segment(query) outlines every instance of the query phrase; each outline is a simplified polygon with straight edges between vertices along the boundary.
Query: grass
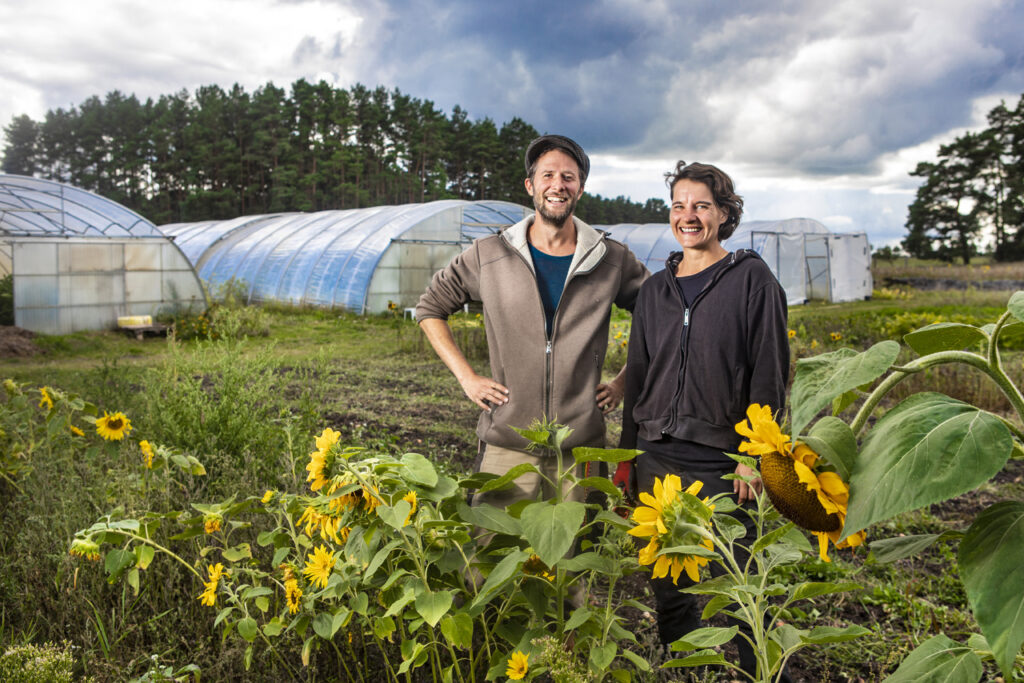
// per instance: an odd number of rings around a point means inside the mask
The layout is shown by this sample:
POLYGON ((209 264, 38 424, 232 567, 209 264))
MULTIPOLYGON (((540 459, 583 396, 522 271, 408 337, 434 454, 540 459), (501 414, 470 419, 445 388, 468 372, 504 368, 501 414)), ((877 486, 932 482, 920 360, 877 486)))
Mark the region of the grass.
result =
MULTIPOLYGON (((0 552, 5 568, 0 577, 0 646, 69 641, 75 646, 76 671, 102 681, 138 677, 164 667, 175 670, 196 663, 209 681, 245 678, 237 645, 220 640, 209 613, 194 600, 196 582, 165 562, 155 562, 144 574, 139 595, 123 585, 107 586, 101 568, 76 562, 65 552, 72 533, 113 507, 158 510, 205 500, 230 491, 259 495, 264 488, 303 486, 303 461, 313 446, 313 436, 327 425, 339 431, 343 441, 394 453, 417 451, 455 471, 466 471, 476 453, 476 409, 423 340, 414 323, 390 316, 363 317, 317 309, 267 307, 260 315, 268 335, 241 340, 175 342, 152 337, 140 342, 111 331, 38 338, 43 354, 30 358, 0 359, 0 375, 34 386, 48 385, 79 394, 102 409, 126 411, 135 427, 133 437, 151 439, 202 459, 210 476, 182 478, 176 488, 154 491, 138 479, 137 448, 99 449, 82 454, 67 448, 38 454, 33 471, 20 480, 24 496, 0 481, 0 552)), ((975 629, 956 575, 955 554, 941 545, 920 557, 890 565, 875 564, 865 552, 835 554, 834 564, 806 563, 798 569, 802 580, 837 578, 850 571, 865 590, 834 600, 822 600, 788 617, 800 624, 863 623, 874 635, 794 663, 803 680, 882 680, 912 647, 940 628, 955 636, 975 629)), ((840 304, 815 303, 790 309, 794 359, 848 345, 860 349, 936 320, 989 323, 1001 312, 1011 292, 970 288, 939 292, 890 286, 868 301, 840 304)), ((975 510, 993 500, 1024 498, 1023 469, 1018 460, 993 482, 961 499, 903 516, 869 532, 869 538, 961 528, 975 510)), ((1006 412, 1002 399, 972 370, 954 368, 906 381, 902 395, 925 388, 941 391, 997 412, 1006 412)), ((472 314, 459 321, 457 335, 479 371, 486 372, 482 328, 472 314)), ((609 378, 624 356, 621 340, 628 336, 628 313, 615 311, 608 367, 609 378)), ((305 672, 312 681, 333 675, 314 660, 305 672)), ((1018 351, 1007 353, 1018 381, 1024 376, 1018 351)), ((620 412, 609 419, 609 438, 614 443, 620 412)), ((652 627, 638 616, 637 632, 652 637, 652 627)), ((677 674, 654 672, 648 680, 673 680, 677 674)), ((965 280, 976 269, 947 268, 965 280)), ((925 264, 912 272, 931 273, 945 268, 925 264)), ((644 584, 637 584, 637 598, 646 601, 644 584)))

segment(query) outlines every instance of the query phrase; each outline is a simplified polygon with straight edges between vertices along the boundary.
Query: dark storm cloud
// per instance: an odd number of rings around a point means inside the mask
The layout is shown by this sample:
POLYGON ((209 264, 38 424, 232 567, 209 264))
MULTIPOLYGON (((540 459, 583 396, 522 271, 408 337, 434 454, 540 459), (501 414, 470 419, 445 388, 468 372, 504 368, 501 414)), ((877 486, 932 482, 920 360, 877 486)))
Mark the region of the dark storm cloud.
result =
POLYGON ((1024 91, 1022 10, 1017 3, 928 3, 917 7, 878 2, 827 4, 804 2, 745 3, 741 7, 715 2, 691 3, 654 2, 482 3, 466 0, 392 1, 379 25, 382 45, 368 71, 390 73, 389 81, 410 94, 430 98, 447 110, 458 103, 474 117, 488 116, 500 123, 518 115, 543 130, 566 132, 597 152, 652 156, 702 155, 773 167, 777 172, 820 175, 875 173, 883 154, 924 142, 953 128, 970 124, 973 99, 997 91, 1024 91))

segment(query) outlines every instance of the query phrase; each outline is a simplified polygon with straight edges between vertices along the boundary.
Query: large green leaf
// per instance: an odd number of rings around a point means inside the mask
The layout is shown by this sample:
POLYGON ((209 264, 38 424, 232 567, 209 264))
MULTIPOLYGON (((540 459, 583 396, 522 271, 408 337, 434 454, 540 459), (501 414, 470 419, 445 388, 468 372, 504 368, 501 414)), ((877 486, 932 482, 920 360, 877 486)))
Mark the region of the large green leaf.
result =
POLYGON ((473 620, 471 616, 464 612, 456 612, 444 615, 440 622, 440 627, 443 635, 453 646, 467 649, 472 646, 473 624, 473 620))
POLYGON ((841 642, 852 640, 871 633, 869 629, 854 624, 844 628, 820 626, 812 628, 807 634, 801 634, 799 637, 802 642, 814 644, 823 644, 841 642))
POLYGON ((519 521, 512 517, 505 511, 486 504, 475 507, 471 507, 461 500, 457 505, 457 510, 461 519, 475 526, 491 531, 518 536, 522 533, 519 521))
POLYGON ((1015 656, 1024 642, 1024 503, 1017 501, 1006 501, 991 506, 977 516, 959 546, 959 565, 962 579, 972 611, 1006 678, 1010 680, 1015 656))
POLYGON ((632 460, 643 451, 632 449, 609 449, 589 447, 575 447, 572 452, 575 462, 580 463, 595 461, 615 463, 632 460))
POLYGON ((552 567, 569 551, 584 520, 586 508, 582 503, 570 501, 554 505, 543 502, 534 503, 524 508, 520 516, 523 533, 535 552, 546 565, 552 567))
POLYGON ((899 352, 899 343, 887 339, 860 353, 847 348, 798 361, 791 394, 792 433, 795 439, 818 412, 830 404, 833 399, 848 391, 869 383, 881 376, 895 361, 899 352))
POLYGON ((476 610, 487 603, 501 587, 515 575, 519 570, 521 563, 528 558, 529 554, 521 550, 517 550, 512 552, 500 561, 491 571, 470 608, 476 610))
POLYGON ((826 416, 815 423, 807 434, 802 440, 826 462, 835 468, 836 473, 845 481, 849 480, 852 469, 857 456, 857 445, 855 436, 847 423, 835 416, 826 416))
POLYGON ((513 467, 504 474, 487 482, 477 490, 481 493, 488 492, 502 488, 508 485, 516 479, 526 473, 539 473, 539 471, 534 465, 527 463, 523 463, 513 467))
POLYGON ((429 487, 433 487, 438 482, 438 475, 432 463, 422 455, 417 453, 407 453, 402 456, 401 461, 405 466, 401 473, 404 478, 408 481, 429 487))
POLYGON ((611 664, 614 659, 618 649, 615 642, 611 641, 604 644, 595 646, 590 649, 590 655, 589 660, 593 669, 597 671, 603 671, 611 664))
POLYGON ((673 642, 670 646, 671 651, 681 651, 696 650, 716 647, 730 641, 738 631, 738 626, 726 627, 707 627, 695 629, 673 642))
POLYGON ((929 325, 904 336, 904 341, 921 356, 942 351, 959 350, 974 346, 987 340, 986 334, 980 329, 974 326, 960 323, 941 322, 929 325))
POLYGON ((843 532, 846 536, 901 513, 946 500, 971 490, 988 480, 1003 467, 1012 450, 1012 438, 1008 429, 1000 419, 991 414, 941 394, 928 392, 911 396, 880 418, 863 444, 850 479, 849 509, 843 532))
POLYGON ((431 627, 435 626, 451 607, 453 600, 452 592, 448 591, 431 592, 426 586, 421 586, 417 591, 414 605, 416 610, 431 627))
POLYGON ((908 655, 894 673, 883 681, 883 683, 977 683, 983 674, 982 661, 971 649, 960 645, 943 634, 931 637, 908 655))
POLYGON ((948 530, 938 534, 930 534, 910 535, 874 540, 870 544, 870 549, 874 555, 876 561, 880 563, 890 563, 916 554, 937 542, 964 537, 963 531, 948 530))

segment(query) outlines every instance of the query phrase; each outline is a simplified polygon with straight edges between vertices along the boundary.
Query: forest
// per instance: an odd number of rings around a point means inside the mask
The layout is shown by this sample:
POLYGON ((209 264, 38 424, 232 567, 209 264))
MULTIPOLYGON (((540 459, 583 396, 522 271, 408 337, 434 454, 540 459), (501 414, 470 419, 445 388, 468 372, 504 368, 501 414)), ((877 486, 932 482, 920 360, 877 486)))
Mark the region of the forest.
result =
MULTIPOLYGON (((158 224, 228 218, 251 214, 357 208, 448 199, 530 201, 523 187, 523 153, 529 141, 540 133, 518 116, 499 126, 489 118, 473 119, 458 105, 447 115, 430 102, 382 87, 373 89, 357 84, 347 89, 298 79, 288 91, 269 83, 250 93, 237 84, 228 90, 214 85, 140 101, 136 96, 114 91, 102 98, 94 95, 78 105, 48 111, 41 122, 20 114, 5 127, 6 144, 2 172, 46 178, 90 190, 120 203, 158 224)), ((576 214, 590 223, 667 222, 666 202, 652 198, 641 204, 623 197, 609 198, 587 194, 580 201, 576 214)))

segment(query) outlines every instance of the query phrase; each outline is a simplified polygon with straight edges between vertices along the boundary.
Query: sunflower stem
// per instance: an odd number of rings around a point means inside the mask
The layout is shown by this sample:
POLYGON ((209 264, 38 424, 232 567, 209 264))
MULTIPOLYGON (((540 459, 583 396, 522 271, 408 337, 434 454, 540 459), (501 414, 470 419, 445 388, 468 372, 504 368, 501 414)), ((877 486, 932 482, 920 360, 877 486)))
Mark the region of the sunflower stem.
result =
POLYGON ((878 405, 882 398, 898 384, 913 373, 947 363, 961 363, 974 367, 990 377, 1009 400, 1020 419, 1024 422, 1024 397, 998 365, 994 366, 990 364, 989 359, 976 353, 961 351, 943 351, 930 354, 914 360, 904 366, 897 368, 873 390, 850 423, 851 430, 857 438, 866 427, 868 418, 878 405))

